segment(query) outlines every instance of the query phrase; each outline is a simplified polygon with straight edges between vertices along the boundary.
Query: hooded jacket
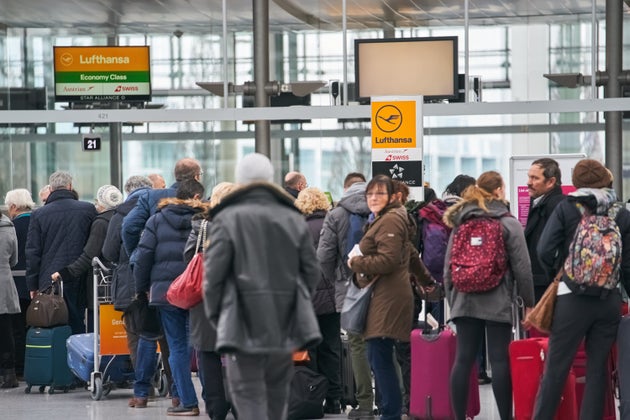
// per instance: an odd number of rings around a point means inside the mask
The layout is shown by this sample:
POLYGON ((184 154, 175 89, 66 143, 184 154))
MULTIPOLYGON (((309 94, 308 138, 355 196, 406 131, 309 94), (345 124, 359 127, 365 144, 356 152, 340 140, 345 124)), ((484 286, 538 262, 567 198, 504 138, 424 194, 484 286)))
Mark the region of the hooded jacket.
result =
MULTIPOLYGON (((312 300, 315 311, 317 315, 331 314, 336 312, 335 293, 335 283, 327 280, 322 276, 312 296, 312 300)), ((310 214, 305 216, 310 231, 313 239, 314 248, 317 249, 317 248, 321 234, 323 224, 327 212, 324 210, 318 210, 310 214)))
MULTIPOLYGON (((607 188, 597 189, 581 188, 568 195, 566 200, 562 201, 555 209, 551 215, 539 240, 537 250, 539 259, 548 276, 554 277, 564 262, 569 252, 569 246, 574 236, 578 224, 581 218, 581 214, 576 205, 578 201, 592 212, 600 214, 605 213, 616 201, 616 195, 614 190, 607 188)), ((626 246, 630 243, 630 212, 623 206, 615 219, 621 233, 622 243, 621 272, 620 281, 626 291, 630 291, 630 246, 626 246)))
POLYGON ((375 281, 369 306, 365 330, 363 334, 364 338, 388 337, 405 342, 409 342, 413 321, 413 293, 410 284, 410 272, 416 275, 421 284, 427 285, 432 282, 431 276, 420 260, 419 255, 411 241, 411 237, 415 232, 404 207, 396 203, 385 209, 371 222, 359 244, 360 249, 363 255, 354 257, 350 260, 353 272, 361 274, 355 275, 359 287, 366 287, 370 282, 375 281))
POLYGON ((321 267, 324 280, 335 285, 335 304, 337 312, 341 312, 349 280, 352 276, 352 272, 344 262, 344 255, 346 248, 347 237, 349 226, 350 213, 355 213, 367 217, 370 213, 366 200, 365 194, 366 182, 358 182, 353 184, 347 189, 336 207, 328 212, 324 220, 317 250, 317 257, 321 267))
POLYGON ((158 212, 152 216, 147 221, 136 252, 136 262, 133 271, 137 293, 150 292, 149 301, 151 305, 170 305, 166 299, 166 293, 173 280, 183 272, 187 265, 183 257, 184 250, 191 228, 191 219, 193 215, 203 209, 203 204, 198 200, 182 200, 174 198, 166 198, 158 203, 158 212))
POLYGON ((311 236, 303 216, 293 204, 292 198, 274 184, 263 182, 249 183, 227 196, 210 213, 212 220, 208 233, 209 245, 205 252, 204 302, 206 314, 217 329, 217 352, 241 352, 251 354, 285 353, 319 343, 321 337, 310 296, 320 278, 320 273, 311 236))
POLYGON ((451 318, 469 317, 492 321, 512 324, 512 302, 517 295, 522 298, 526 307, 532 307, 534 303, 533 283, 529 256, 522 227, 519 221, 510 215, 504 216, 508 209, 505 203, 496 199, 487 203, 487 212, 473 203, 465 201, 461 201, 448 209, 445 214, 444 219, 448 226, 454 227, 450 236, 445 259, 444 284, 446 295, 451 308, 451 318), (453 242, 453 238, 459 226, 468 219, 474 217, 488 217, 499 218, 503 228, 503 235, 508 261, 508 269, 501 283, 494 289, 481 293, 468 293, 458 292, 452 285, 450 263, 453 242))
POLYGON ((20 312, 19 298, 17 290, 11 274, 11 268, 17 264, 18 260, 18 243, 16 233, 12 222, 7 216, 0 214, 0 314, 14 314, 20 312))

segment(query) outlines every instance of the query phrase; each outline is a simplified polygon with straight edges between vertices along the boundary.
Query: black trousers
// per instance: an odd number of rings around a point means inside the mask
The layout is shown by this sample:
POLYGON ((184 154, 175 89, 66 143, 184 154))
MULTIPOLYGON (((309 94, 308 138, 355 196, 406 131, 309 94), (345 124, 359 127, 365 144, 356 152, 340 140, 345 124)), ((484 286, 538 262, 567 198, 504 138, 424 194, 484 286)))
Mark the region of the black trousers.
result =
POLYGON ((317 316, 321 334, 322 334, 322 342, 317 346, 309 350, 309 355, 311 360, 307 366, 311 369, 323 375, 327 378, 329 385, 327 395, 328 399, 342 399, 341 376, 341 346, 340 313, 332 313, 317 316))
POLYGON ((205 403, 207 414, 214 420, 225 420, 230 408, 230 405, 226 398, 226 392, 224 384, 224 377, 220 354, 212 351, 197 351, 198 363, 198 372, 202 388, 202 397, 205 403))
POLYGON ((0 314, 0 337, 2 337, 0 340, 0 368, 5 369, 15 369, 15 348, 13 336, 12 318, 12 314, 0 314))
POLYGON ((583 398, 580 409, 580 420, 599 420, 603 417, 605 393, 607 388, 608 372, 606 366, 610 351, 615 340, 620 319, 621 295, 618 290, 614 290, 604 299, 592 296, 577 295, 573 293, 559 295, 557 299, 548 346, 548 350, 543 377, 537 396, 533 418, 537 420, 553 419, 558 406, 567 377, 581 341, 585 338, 585 347, 587 359, 586 382, 583 398))
POLYGON ((30 303, 30 299, 20 299, 20 308, 21 312, 16 314, 11 314, 12 321, 14 345, 15 345, 15 365, 16 373, 20 376, 22 376, 24 367, 25 349, 27 328, 26 321, 26 311, 30 303))

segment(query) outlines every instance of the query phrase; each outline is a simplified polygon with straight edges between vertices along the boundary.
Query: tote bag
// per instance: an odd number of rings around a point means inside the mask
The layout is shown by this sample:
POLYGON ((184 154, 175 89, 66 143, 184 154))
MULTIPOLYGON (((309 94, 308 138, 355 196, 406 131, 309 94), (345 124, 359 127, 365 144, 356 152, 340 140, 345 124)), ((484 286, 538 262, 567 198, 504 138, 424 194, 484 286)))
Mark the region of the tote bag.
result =
POLYGON ((374 285, 374 281, 362 289, 358 287, 353 278, 348 287, 341 313, 340 318, 341 327, 346 331, 355 334, 362 334, 365 329, 366 321, 369 307, 372 295, 372 290, 374 285))

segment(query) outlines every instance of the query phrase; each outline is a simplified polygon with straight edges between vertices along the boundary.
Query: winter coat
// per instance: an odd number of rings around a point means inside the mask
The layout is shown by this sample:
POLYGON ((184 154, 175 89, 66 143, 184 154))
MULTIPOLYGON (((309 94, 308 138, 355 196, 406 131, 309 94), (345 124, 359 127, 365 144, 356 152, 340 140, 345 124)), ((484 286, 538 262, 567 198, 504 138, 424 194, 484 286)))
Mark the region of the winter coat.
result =
MULTIPOLYGON (((81 254, 87 241, 92 223, 97 214, 97 210, 93 204, 78 200, 72 191, 64 189, 52 191, 44 206, 32 212, 27 239, 26 250, 26 271, 27 283, 29 290, 33 291, 46 288, 51 285, 51 275, 59 271, 76 260, 81 254)), ((83 276, 75 286, 82 286, 85 280, 83 276)))
MULTIPOLYGON (((312 295, 312 300, 315 311, 317 315, 331 314, 336 312, 335 297, 335 283, 327 280, 322 276, 315 290, 312 295)), ((306 220, 313 239, 313 243, 316 250, 317 248, 325 217, 327 212, 324 210, 318 210, 306 216, 306 220)))
POLYGON ((554 276, 549 277, 546 273, 539 261, 536 249, 540 241, 541 235, 545 226, 556 206, 566 198, 563 194, 560 186, 556 186, 550 191, 542 197, 538 203, 534 206, 534 199, 530 199, 530 206, 526 226, 524 232, 530 257, 534 286, 546 286, 550 284, 554 276))
POLYGON ((293 204, 293 200, 283 190, 271 183, 259 182, 246 185, 224 198, 210 213, 212 221, 208 235, 210 239, 205 255, 204 303, 207 317, 217 326, 217 352, 240 352, 252 354, 285 353, 319 343, 321 336, 309 295, 321 278, 311 236, 304 218, 293 204))
MULTIPOLYGON (((18 242, 14 226, 10 219, 4 215, 0 215, 0 314, 12 314, 19 313, 20 309, 18 293, 11 273, 11 267, 15 266, 18 261, 18 242)), ((7 336, 1 339, 7 339, 7 336)))
POLYGON ((322 229, 317 250, 317 257, 322 269, 322 274, 325 280, 335 285, 335 303, 337 312, 341 312, 348 284, 352 276, 352 272, 345 263, 345 252, 349 225, 350 213, 355 213, 367 217, 370 213, 366 200, 365 194, 366 182, 358 182, 351 185, 345 192, 336 207, 327 213, 322 229))
POLYGON ((191 217, 202 209, 202 203, 198 200, 182 200, 174 198, 162 199, 158 205, 158 212, 147 221, 136 252, 136 262, 134 266, 133 273, 137 293, 149 292, 149 302, 153 305, 170 305, 166 299, 166 293, 173 280, 183 272, 187 265, 183 258, 183 251, 191 229, 191 217))
POLYGON ((28 212, 17 215, 12 221, 14 225, 18 241, 18 262, 13 268, 12 272, 14 280, 18 293, 20 299, 30 301, 30 294, 26 282, 25 269, 26 271, 26 259, 25 250, 30 220, 31 212, 28 212))
POLYGON ((454 228, 449 239, 445 260, 444 283, 447 298, 451 308, 451 318, 467 317, 512 324, 512 304, 517 294, 522 297, 526 307, 532 307, 534 303, 533 283, 529 256, 522 227, 519 221, 510 215, 504 215, 508 210, 507 206, 503 201, 494 200, 487 203, 487 212, 473 203, 461 201, 448 209, 444 217, 446 223, 454 228), (488 217, 499 218, 503 228, 503 235, 508 261, 508 269, 503 279, 497 287, 489 291, 481 293, 467 293, 459 292, 453 287, 450 267, 453 239, 458 227, 465 221, 474 217, 488 217))
POLYGON ((171 187, 163 189, 147 189, 141 192, 135 206, 123 220, 122 229, 122 238, 127 254, 131 256, 138 244, 147 220, 157 212, 158 208, 158 204, 161 199, 175 197, 178 183, 174 183, 171 187))
MULTIPOLYGON (((570 244, 574 237, 577 226, 581 218, 581 214, 575 203, 580 202, 592 211, 596 211, 600 214, 608 209, 616 200, 613 190, 607 189, 608 194, 598 194, 590 189, 583 188, 575 191, 586 195, 580 197, 570 194, 567 199, 558 204, 551 215, 538 243, 537 251, 540 262, 548 276, 554 277, 567 258, 570 244), (599 206, 599 211, 595 210, 599 206)), ((621 274, 620 281, 626 291, 630 291, 630 246, 626 246, 630 241, 630 212, 622 207, 615 220, 621 232, 622 242, 621 274)))
POLYGON ((350 263, 359 287, 364 287, 374 280, 373 292, 368 312, 366 327, 363 335, 365 339, 386 337, 408 343, 413 323, 413 294, 409 278, 410 272, 417 276, 421 284, 427 284, 432 282, 430 275, 422 263, 411 239, 415 232, 415 227, 411 224, 404 207, 397 203, 387 207, 371 222, 359 244, 362 256, 352 257, 350 263))

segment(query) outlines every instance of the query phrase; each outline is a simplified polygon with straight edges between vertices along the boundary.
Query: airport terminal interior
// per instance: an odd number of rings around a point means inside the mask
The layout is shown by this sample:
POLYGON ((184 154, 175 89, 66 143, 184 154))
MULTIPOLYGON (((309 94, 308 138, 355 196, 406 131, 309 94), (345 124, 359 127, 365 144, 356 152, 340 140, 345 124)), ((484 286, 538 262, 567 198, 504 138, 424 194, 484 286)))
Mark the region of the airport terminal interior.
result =
MULTIPOLYGON (((373 97, 420 98, 418 150, 422 164, 422 179, 440 195, 456 174, 475 176, 492 169, 502 173, 510 190, 523 180, 515 179, 514 158, 554 155, 584 156, 604 161, 614 176, 614 186, 621 201, 630 199, 630 109, 630 0, 441 0, 115 0, 2 0, 0 10, 0 198, 13 188, 27 188, 35 195, 56 169, 71 172, 80 200, 93 201, 98 187, 107 183, 121 187, 128 176, 160 173, 171 185, 174 162, 188 155, 201 161, 206 192, 221 181, 234 181, 234 166, 242 156, 255 151, 269 155, 279 184, 287 171, 302 171, 310 185, 331 193, 334 200, 341 198, 344 175, 354 170, 372 177, 371 95, 361 83, 371 76, 380 81, 404 75, 426 87, 436 87, 432 77, 447 75, 444 90, 427 93, 405 84, 396 92, 379 92, 373 97), (60 69, 64 58, 56 56, 67 48, 85 48, 94 61, 104 60, 101 49, 131 46, 148 53, 145 66, 127 74, 138 85, 114 82, 124 93, 89 95, 81 89, 106 88, 98 79, 71 84, 73 75, 60 69), (391 46, 404 41, 448 41, 445 67, 436 67, 432 50, 401 67, 385 55, 391 46), (358 47, 385 42, 384 52, 372 62, 359 62, 358 47), (437 71, 426 77, 428 67, 437 71)), ((116 390, 100 401, 93 401, 85 389, 63 394, 25 394, 23 388, 0 391, 2 419, 61 418, 71 419, 150 418, 163 415, 169 400, 159 399, 144 410, 129 409, 126 404, 132 390, 116 390)), ((482 420, 498 419, 489 386, 482 386, 482 420)), ((94 73, 107 77, 108 70, 94 73)))

